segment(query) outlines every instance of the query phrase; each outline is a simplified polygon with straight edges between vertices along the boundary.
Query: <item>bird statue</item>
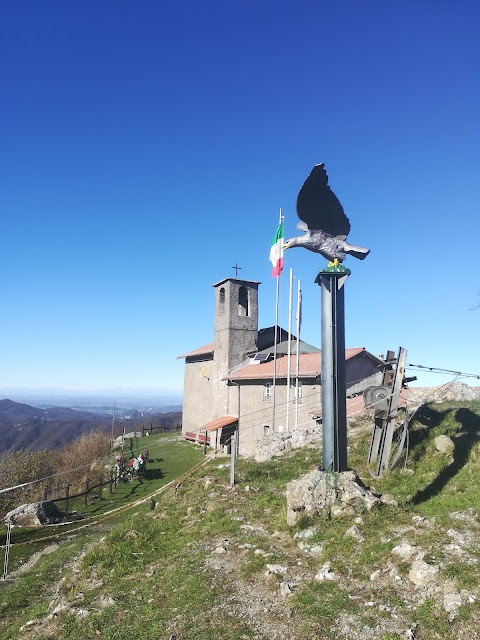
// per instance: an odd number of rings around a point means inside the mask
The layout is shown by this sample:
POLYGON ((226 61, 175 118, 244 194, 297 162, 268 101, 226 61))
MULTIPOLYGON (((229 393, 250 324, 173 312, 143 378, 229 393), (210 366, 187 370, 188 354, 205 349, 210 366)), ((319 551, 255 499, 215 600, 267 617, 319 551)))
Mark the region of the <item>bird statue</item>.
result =
POLYGON ((369 253, 369 249, 352 245, 345 241, 350 230, 350 223, 338 199, 328 185, 328 177, 323 163, 315 166, 300 190, 297 200, 297 214, 301 221, 297 225, 298 229, 305 231, 305 235, 292 238, 286 241, 283 248, 303 247, 315 253, 319 253, 329 261, 329 266, 337 265, 342 262, 347 254, 363 260, 369 253))

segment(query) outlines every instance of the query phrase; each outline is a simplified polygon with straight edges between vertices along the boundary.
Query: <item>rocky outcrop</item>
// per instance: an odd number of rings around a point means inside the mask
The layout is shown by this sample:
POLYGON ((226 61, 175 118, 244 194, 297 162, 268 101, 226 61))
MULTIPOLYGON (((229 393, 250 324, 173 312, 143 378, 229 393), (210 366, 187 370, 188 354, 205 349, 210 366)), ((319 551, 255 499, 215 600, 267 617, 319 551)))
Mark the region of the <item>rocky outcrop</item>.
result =
POLYGON ((7 513, 3 521, 10 522, 12 525, 30 527, 28 526, 37 526, 49 524, 55 524, 62 521, 64 514, 59 510, 54 502, 48 501, 42 501, 23 505, 7 513))
POLYGON ((387 504, 396 507, 396 503, 392 496, 375 494, 362 484, 360 479, 353 470, 337 473, 317 469, 289 483, 286 488, 287 508, 287 522, 290 526, 294 525, 302 514, 333 516, 359 514, 387 504))
POLYGON ((3 520, 5 523, 9 523, 15 526, 22 526, 26 527, 48 525, 73 520, 82 520, 85 516, 79 512, 71 512, 67 513, 59 510, 54 502, 50 501, 43 501, 23 505, 7 513, 3 520))

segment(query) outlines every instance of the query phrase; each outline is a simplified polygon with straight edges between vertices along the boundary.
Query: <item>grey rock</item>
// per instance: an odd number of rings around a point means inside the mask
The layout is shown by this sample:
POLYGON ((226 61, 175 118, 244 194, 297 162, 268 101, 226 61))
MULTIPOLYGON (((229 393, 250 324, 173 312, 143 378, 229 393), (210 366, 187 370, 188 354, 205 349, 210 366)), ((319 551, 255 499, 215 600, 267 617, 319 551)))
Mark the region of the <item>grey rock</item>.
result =
POLYGON ((460 593, 445 593, 443 599, 443 607, 446 612, 451 613, 453 612, 458 613, 458 609, 462 606, 462 597, 460 593))
POLYGON ((266 530, 260 525, 259 525, 243 524, 245 525, 240 525, 240 528, 244 530, 249 531, 253 533, 257 533, 263 535, 268 535, 266 530))
POLYGON ((294 539, 298 539, 305 540, 310 538, 314 536, 317 532, 317 528, 312 526, 295 533, 294 538, 294 539))
POLYGON ((48 524, 55 524, 61 522, 65 514, 59 510, 54 502, 48 501, 42 501, 34 503, 25 504, 7 513, 3 520, 17 526, 38 526, 48 524))
POLYGON ((303 511, 310 514, 321 514, 327 516, 353 515, 366 512, 384 505, 387 498, 375 494, 364 485, 354 471, 348 471, 339 473, 327 472, 316 469, 294 481, 288 483, 286 488, 287 510, 287 523, 291 526, 295 524, 303 511))
POLYGON ((474 537, 472 533, 467 531, 467 532, 462 533, 454 529, 447 530, 447 535, 451 538, 461 547, 471 545, 474 543, 474 537))
POLYGON ((391 552, 392 554, 397 556, 401 559, 406 561, 410 561, 414 556, 418 554, 418 549, 416 545, 411 544, 407 542, 403 542, 394 547, 391 552))
POLYGON ((326 562, 320 569, 315 576, 315 579, 319 581, 332 581, 336 579, 337 577, 330 569, 330 562, 326 562))
POLYGON ((437 450, 445 455, 451 455, 454 450, 454 442, 449 436, 445 435, 441 435, 436 437, 434 443, 437 450))
POLYGON ((99 600, 98 602, 98 606, 102 609, 112 606, 116 604, 116 602, 113 597, 107 595, 106 597, 102 595, 99 600))
POLYGON ((364 542, 365 538, 361 531, 357 525, 353 525, 353 526, 346 530, 346 531, 344 535, 347 537, 351 537, 355 539, 360 542, 364 542))
POLYGON ((420 558, 417 558, 412 564, 408 577, 410 581, 419 586, 428 585, 434 581, 440 569, 437 566, 431 565, 420 558))
POLYGON ((212 553, 219 554, 223 554, 227 553, 227 550, 225 546, 217 546, 213 551, 212 553))
POLYGON ((284 575, 288 571, 288 567, 282 565, 276 564, 267 564, 266 567, 267 571, 266 572, 267 575, 276 574, 284 575))
POLYGON ((292 589, 293 583, 287 582, 281 582, 280 585, 280 593, 282 597, 287 597, 292 595, 292 589))
POLYGON ((324 546, 320 543, 315 544, 311 544, 301 541, 298 544, 299 549, 305 553, 313 556, 317 556, 322 554, 324 550, 324 546))
POLYGON ((449 517, 457 521, 466 522, 470 524, 478 524, 477 514, 474 508, 471 507, 464 511, 453 512, 449 513, 449 517))

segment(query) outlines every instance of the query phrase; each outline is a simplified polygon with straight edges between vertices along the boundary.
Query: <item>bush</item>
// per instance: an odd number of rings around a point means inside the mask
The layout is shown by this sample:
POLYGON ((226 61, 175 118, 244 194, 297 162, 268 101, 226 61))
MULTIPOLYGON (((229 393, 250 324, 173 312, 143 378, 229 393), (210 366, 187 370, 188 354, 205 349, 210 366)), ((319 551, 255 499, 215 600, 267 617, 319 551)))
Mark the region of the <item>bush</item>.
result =
POLYGON ((84 434, 71 443, 67 445, 53 454, 53 466, 56 473, 69 471, 62 476, 62 485, 68 481, 73 487, 79 489, 91 472, 102 473, 104 467, 100 460, 107 458, 111 451, 111 438, 106 434, 99 431, 93 431, 84 434))
MULTIPOLYGON (((18 450, 0 458, 0 488, 6 488, 33 481, 37 479, 53 475, 54 471, 52 452, 44 451, 25 452, 24 450, 18 450)), ((43 492, 43 486, 40 482, 14 490, 0 494, 0 517, 21 504, 41 500, 43 492)))

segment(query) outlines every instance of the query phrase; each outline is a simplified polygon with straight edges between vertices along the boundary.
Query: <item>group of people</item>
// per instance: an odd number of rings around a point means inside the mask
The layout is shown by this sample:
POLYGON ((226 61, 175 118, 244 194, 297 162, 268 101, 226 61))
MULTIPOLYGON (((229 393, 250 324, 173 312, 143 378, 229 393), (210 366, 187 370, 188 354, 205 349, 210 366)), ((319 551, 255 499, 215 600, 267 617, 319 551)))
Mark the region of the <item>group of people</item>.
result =
POLYGON ((144 476, 148 459, 148 450, 144 450, 146 451, 137 457, 133 455, 127 463, 123 451, 122 451, 117 459, 117 464, 120 478, 124 480, 132 480, 136 474, 139 478, 144 476))

